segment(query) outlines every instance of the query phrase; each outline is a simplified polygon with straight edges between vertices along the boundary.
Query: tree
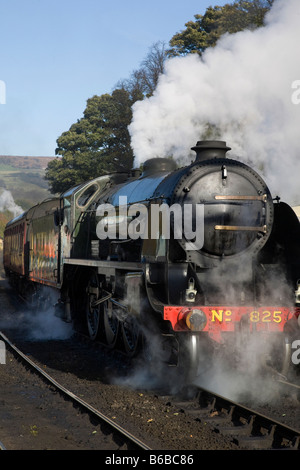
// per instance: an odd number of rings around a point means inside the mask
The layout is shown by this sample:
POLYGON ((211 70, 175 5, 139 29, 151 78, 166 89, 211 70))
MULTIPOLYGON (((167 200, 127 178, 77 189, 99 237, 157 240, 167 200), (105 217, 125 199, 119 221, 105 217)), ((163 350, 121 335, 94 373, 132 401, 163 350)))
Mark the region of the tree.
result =
POLYGON ((194 15, 196 21, 190 21, 185 24, 186 29, 174 35, 170 42, 171 49, 167 51, 169 57, 194 53, 202 54, 207 48, 215 46, 218 40, 223 34, 228 33, 232 34, 245 29, 254 29, 263 25, 266 12, 270 10, 274 0, 238 0, 231 4, 226 4, 223 6, 208 7, 204 15, 194 15))
POLYGON ((128 128, 132 118, 132 106, 134 102, 152 94, 157 84, 159 77, 163 72, 166 55, 165 44, 157 41, 150 49, 140 68, 134 71, 129 79, 120 81, 112 93, 94 97, 88 100, 83 117, 74 124, 57 139, 57 145, 56 154, 62 156, 48 163, 45 177, 48 182, 50 191, 55 194, 62 192, 71 187, 91 179, 95 176, 114 171, 126 171, 132 168, 133 162, 133 154, 130 144, 130 139, 128 128))
POLYGON ((45 173, 52 193, 62 192, 71 187, 99 175, 112 171, 129 170, 133 163, 133 155, 130 145, 130 139, 128 128, 132 118, 131 108, 135 101, 140 100, 152 95, 157 85, 160 76, 164 71, 165 60, 169 57, 191 53, 202 54, 206 48, 215 46, 219 38, 225 33, 233 33, 248 28, 256 28, 262 26, 266 12, 271 8, 274 0, 237 0, 233 3, 222 6, 208 7, 204 15, 195 15, 195 21, 187 22, 185 30, 173 36, 170 42, 171 49, 167 52, 164 43, 158 42, 151 47, 140 68, 134 71, 129 79, 120 81, 113 93, 94 97, 89 99, 82 118, 70 127, 69 131, 63 133, 57 140, 56 154, 62 156, 49 163, 45 173))
POLYGON ((111 94, 97 95, 87 100, 87 105, 82 118, 70 127, 69 131, 64 132, 57 140, 56 154, 62 157, 53 160, 48 164, 45 177, 52 193, 60 193, 71 187, 105 173, 116 171, 127 171, 132 168, 133 160, 133 155, 130 145, 130 138, 127 127, 131 121, 132 115, 131 107, 132 103, 126 90, 122 89, 116 89, 111 94))
POLYGON ((164 42, 158 42, 153 44, 148 53, 145 59, 143 60, 141 69, 140 70, 140 74, 142 81, 144 85, 144 91, 147 96, 151 96, 156 88, 159 78, 164 72, 164 66, 166 58, 166 50, 164 42))
POLYGON ((119 82, 117 86, 126 89, 130 95, 133 101, 141 100, 145 97, 148 97, 152 95, 157 85, 160 76, 164 71, 164 64, 167 57, 166 48, 164 42, 159 41, 151 46, 145 59, 143 60, 139 69, 133 71, 130 78, 119 82))

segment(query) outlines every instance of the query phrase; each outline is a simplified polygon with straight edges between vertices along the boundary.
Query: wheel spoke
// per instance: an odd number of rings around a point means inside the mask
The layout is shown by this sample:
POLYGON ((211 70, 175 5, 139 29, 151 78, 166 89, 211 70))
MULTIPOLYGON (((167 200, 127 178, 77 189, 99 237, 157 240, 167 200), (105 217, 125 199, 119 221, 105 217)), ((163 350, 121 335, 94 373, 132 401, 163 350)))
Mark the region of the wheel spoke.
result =
POLYGON ((140 335, 141 335, 139 326, 136 320, 129 316, 125 321, 122 322, 122 334, 123 346, 126 354, 132 356, 136 354, 139 348, 140 342, 140 335))
POLYGON ((100 291, 99 282, 98 277, 96 273, 92 273, 89 280, 87 287, 87 299, 86 310, 87 326, 89 335, 92 340, 94 340, 99 336, 100 330, 100 306, 94 303, 99 299, 100 291))
POLYGON ((103 323, 104 329, 105 341, 108 346, 112 348, 116 345, 119 329, 119 321, 114 311, 111 303, 106 300, 103 304, 103 323))

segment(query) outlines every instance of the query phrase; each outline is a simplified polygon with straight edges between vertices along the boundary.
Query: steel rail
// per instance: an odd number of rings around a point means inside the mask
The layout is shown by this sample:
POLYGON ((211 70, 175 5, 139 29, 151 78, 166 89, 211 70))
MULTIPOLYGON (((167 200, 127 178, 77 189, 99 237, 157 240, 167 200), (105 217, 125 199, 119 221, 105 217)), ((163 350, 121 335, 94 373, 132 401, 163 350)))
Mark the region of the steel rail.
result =
MULTIPOLYGON (((248 437, 244 434, 240 442, 244 442, 247 446, 261 448, 278 449, 284 440, 288 441, 287 447, 293 449, 300 449, 300 430, 292 428, 243 405, 232 401, 207 389, 201 387, 197 387, 198 395, 197 400, 200 407, 200 412, 206 409, 209 405, 211 410, 215 410, 219 412, 226 410, 225 418, 233 423, 241 418, 245 420, 246 424, 242 426, 241 422, 237 425, 233 425, 230 434, 236 433, 238 441, 239 439, 238 434, 246 429, 248 437), (259 433, 263 428, 267 434, 259 433), (203 405, 201 406, 201 401, 203 405)), ((216 417, 220 425, 222 422, 222 417, 216 417)), ((222 432, 222 427, 219 431, 222 432)))
POLYGON ((282 385, 286 387, 287 388, 293 389, 299 392, 300 392, 300 385, 295 384, 281 379, 278 379, 277 382, 282 385))
POLYGON ((0 452, 2 450, 6 450, 6 449, 2 442, 0 440, 0 452))
POLYGON ((36 364, 27 356, 21 351, 0 331, 0 336, 7 345, 13 350, 28 364, 37 372, 45 378, 47 382, 54 386, 62 393, 70 398, 77 403, 86 410, 91 413, 111 427, 113 431, 117 432, 131 442, 137 449, 142 450, 150 450, 152 449, 139 439, 133 435, 125 429, 113 421, 98 410, 80 398, 72 392, 59 383, 36 364))

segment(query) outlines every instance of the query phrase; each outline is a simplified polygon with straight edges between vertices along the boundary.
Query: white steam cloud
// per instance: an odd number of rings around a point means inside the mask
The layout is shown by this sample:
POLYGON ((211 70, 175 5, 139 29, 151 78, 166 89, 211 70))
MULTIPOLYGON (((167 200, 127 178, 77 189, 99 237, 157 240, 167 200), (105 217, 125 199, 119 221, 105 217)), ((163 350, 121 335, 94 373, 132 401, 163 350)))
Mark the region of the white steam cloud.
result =
POLYGON ((231 35, 225 35, 214 48, 208 49, 201 59, 195 54, 184 57, 169 59, 166 64, 165 74, 161 76, 157 89, 151 98, 135 103, 133 110, 133 120, 129 128, 137 165, 151 157, 163 157, 172 155, 182 163, 189 163, 195 154, 189 150, 199 140, 207 138, 215 138, 226 141, 232 150, 228 156, 235 157, 239 155, 243 161, 250 163, 264 175, 274 197, 277 193, 291 204, 300 204, 299 180, 300 168, 300 142, 299 138, 300 120, 300 105, 294 100, 297 83, 300 78, 299 48, 300 40, 300 0, 277 0, 266 17, 266 26, 253 31, 244 31, 231 35), (211 131, 208 135, 208 124, 211 131))
POLYGON ((27 341, 63 340, 70 338, 73 333, 72 323, 64 323, 61 319, 55 316, 53 306, 40 311, 32 311, 28 310, 22 311, 15 311, 12 316, 11 313, 2 313, 0 321, 0 329, 7 329, 18 330, 21 324, 22 326, 22 331, 23 339, 27 341))
POLYGON ((18 205, 16 204, 10 191, 4 189, 0 195, 0 212, 7 210, 12 213, 14 217, 20 215, 24 212, 22 208, 18 205))

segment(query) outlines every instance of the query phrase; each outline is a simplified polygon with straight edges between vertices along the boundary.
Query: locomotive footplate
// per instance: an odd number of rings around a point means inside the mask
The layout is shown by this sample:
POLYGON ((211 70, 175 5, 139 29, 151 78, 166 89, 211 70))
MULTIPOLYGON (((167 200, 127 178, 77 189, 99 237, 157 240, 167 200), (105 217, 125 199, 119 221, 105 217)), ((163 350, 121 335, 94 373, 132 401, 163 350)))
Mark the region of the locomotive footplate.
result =
POLYGON ((263 332, 282 332, 286 323, 294 314, 293 308, 283 307, 266 306, 257 308, 252 306, 195 306, 191 307, 181 306, 164 306, 164 319, 170 321, 174 331, 182 331, 205 332, 214 340, 220 342, 222 332, 234 332, 242 324, 250 331, 263 332))

